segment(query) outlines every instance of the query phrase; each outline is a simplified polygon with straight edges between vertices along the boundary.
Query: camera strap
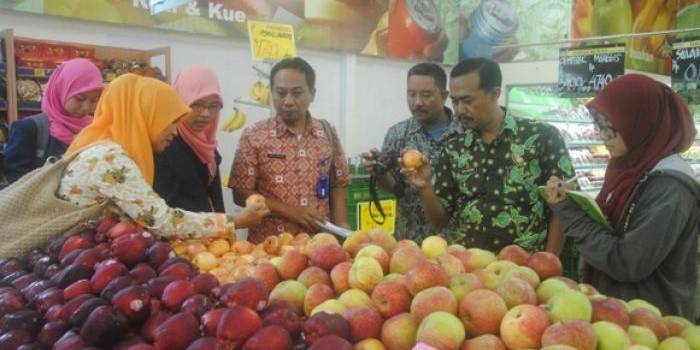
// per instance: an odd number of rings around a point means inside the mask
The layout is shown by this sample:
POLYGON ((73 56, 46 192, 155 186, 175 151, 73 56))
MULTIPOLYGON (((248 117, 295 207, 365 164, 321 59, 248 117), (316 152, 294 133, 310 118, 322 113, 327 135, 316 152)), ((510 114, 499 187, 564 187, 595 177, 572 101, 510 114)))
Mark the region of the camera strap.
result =
MULTIPOLYGON (((377 191, 377 184, 378 178, 374 175, 370 175, 369 182, 369 191, 370 195, 369 212, 373 221, 379 225, 383 225, 386 220, 386 215, 381 204, 377 191), (372 215, 373 211, 373 207, 376 207, 377 212, 381 215, 381 220, 372 215)), ((405 187, 405 185, 401 178, 396 177, 397 184, 395 185, 394 192, 397 197, 402 197, 405 187)), ((397 151, 399 155, 406 146, 406 143, 409 132, 409 124, 404 129, 402 138, 400 140, 400 146, 397 151)), ((388 172, 393 174, 392 169, 387 169, 388 172)))

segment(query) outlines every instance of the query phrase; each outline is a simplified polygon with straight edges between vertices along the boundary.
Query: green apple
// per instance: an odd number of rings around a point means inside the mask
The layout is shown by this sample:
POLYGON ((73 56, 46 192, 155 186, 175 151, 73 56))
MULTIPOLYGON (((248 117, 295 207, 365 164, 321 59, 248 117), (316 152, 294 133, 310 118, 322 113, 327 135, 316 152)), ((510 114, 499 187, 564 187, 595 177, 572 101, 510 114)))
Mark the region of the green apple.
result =
POLYGON ((325 301, 317 306, 311 311, 310 315, 313 315, 319 312, 323 312, 341 314, 347 310, 347 307, 342 303, 336 299, 330 299, 325 301))
POLYGON ((350 287, 356 289, 361 289, 367 293, 371 293, 373 288, 380 282, 381 282, 384 276, 383 270, 380 264, 374 258, 366 257, 361 257, 354 261, 350 269, 348 280, 350 287))
POLYGON ((684 318, 679 316, 664 316, 663 321, 669 331, 671 336, 680 336, 685 329, 693 325, 691 322, 684 318))
POLYGON ((458 349, 464 341, 466 334, 465 329, 459 318, 449 312, 438 311, 428 315, 421 321, 416 334, 416 341, 440 349, 458 349))
POLYGON ((654 349, 644 345, 635 344, 627 348, 626 350, 654 350, 654 349))
POLYGON ((680 337, 669 337, 662 341, 656 349, 659 350, 693 350, 687 341, 680 337))
POLYGON ((470 272, 479 269, 484 268, 493 262, 497 260, 495 254, 487 250, 476 248, 469 248, 463 259, 461 259, 464 265, 466 272, 470 272))
POLYGON ((700 326, 690 326, 683 331, 681 335, 690 345, 693 350, 700 350, 700 326))
POLYGON ((518 267, 518 265, 510 261, 506 260, 498 260, 489 264, 485 269, 492 271, 501 279, 508 272, 514 268, 518 267))
POLYGON ((457 301, 461 301, 465 295, 474 290, 481 289, 485 288, 483 284, 477 275, 473 273, 463 273, 451 277, 449 281, 449 288, 454 295, 457 301))
POLYGON ((598 338, 598 350, 616 350, 627 349, 631 344, 630 339, 624 329, 614 323, 606 321, 600 321, 594 323, 592 326, 598 338))
POLYGON ((446 252, 447 252, 448 244, 446 240, 440 236, 432 235, 424 239, 421 244, 421 248, 426 257, 430 258, 434 258, 446 252))
POLYGON ((274 301, 286 301, 296 309, 299 313, 303 313, 305 298, 308 288, 303 284, 295 280, 286 280, 288 281, 283 281, 276 285, 270 293, 269 298, 268 297, 270 303, 274 301))
POLYGON ((548 314, 552 323, 568 320, 579 319, 588 322, 590 322, 592 315, 592 306, 590 301, 586 295, 578 291, 570 290, 564 290, 552 296, 547 303, 547 308, 548 314))
POLYGON ((551 345, 542 348, 539 350, 577 350, 577 349, 568 345, 551 345))
POLYGON ((629 312, 631 312, 636 309, 641 308, 649 309, 650 310, 656 314, 657 316, 662 317, 662 314, 659 308, 642 299, 633 299, 629 301, 628 300, 627 304, 629 312))
POLYGON ((380 339, 387 349, 411 349, 416 343, 416 334, 418 326, 416 322, 409 313, 402 313, 387 319, 383 324, 380 334, 380 339))
POLYGON ((372 306, 372 301, 370 297, 367 293, 362 290, 358 289, 351 289, 342 293, 337 299, 342 303, 348 308, 358 307, 365 306, 372 306))
POLYGON ((658 346, 659 342, 654 332, 648 328, 641 326, 633 325, 628 327, 628 334, 633 343, 647 346, 654 349, 658 346))
POLYGON ((632 30, 632 11, 629 0, 593 0, 592 27, 593 35, 602 35, 629 34, 632 30))
POLYGON ((563 281, 559 279, 554 278, 550 278, 545 280, 537 287, 536 292, 539 305, 540 304, 544 304, 548 302, 551 297, 560 292, 572 289, 563 281))

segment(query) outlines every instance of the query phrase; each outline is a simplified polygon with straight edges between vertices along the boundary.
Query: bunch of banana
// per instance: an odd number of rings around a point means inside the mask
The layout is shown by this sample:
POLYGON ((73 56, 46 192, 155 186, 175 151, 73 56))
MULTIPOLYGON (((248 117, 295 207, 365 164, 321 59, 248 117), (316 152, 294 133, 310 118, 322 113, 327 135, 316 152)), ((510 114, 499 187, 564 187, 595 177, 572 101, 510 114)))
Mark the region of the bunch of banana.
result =
POLYGON ((241 110, 236 107, 235 106, 232 112, 222 126, 222 131, 230 133, 242 128, 246 122, 246 116, 241 110))
MULTIPOLYGON (((675 28, 676 15, 679 5, 679 0, 649 0, 645 2, 643 7, 636 18, 633 25, 633 32, 637 33, 662 31, 668 29, 675 28)), ((661 48, 666 40, 666 35, 654 35, 632 39, 632 50, 648 52, 658 57, 661 48)))
POLYGON ((258 102, 263 105, 269 105, 270 86, 268 84, 258 81, 255 84, 251 85, 248 92, 251 99, 258 102))

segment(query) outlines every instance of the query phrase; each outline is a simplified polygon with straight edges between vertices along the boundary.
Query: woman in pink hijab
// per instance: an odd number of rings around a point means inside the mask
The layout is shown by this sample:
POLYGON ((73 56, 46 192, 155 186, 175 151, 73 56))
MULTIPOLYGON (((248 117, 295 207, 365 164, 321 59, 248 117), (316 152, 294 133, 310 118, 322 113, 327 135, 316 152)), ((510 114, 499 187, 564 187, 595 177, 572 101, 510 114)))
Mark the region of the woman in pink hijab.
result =
POLYGON ((86 59, 79 58, 67 61, 54 70, 48 81, 43 95, 41 107, 42 113, 21 119, 12 124, 4 152, 4 169, 7 180, 12 183, 30 171, 43 165, 48 157, 61 157, 77 133, 90 123, 104 85, 100 71, 92 62, 86 59))
POLYGON ((204 65, 192 65, 181 71, 176 78, 173 85, 183 100, 192 110, 192 114, 182 120, 178 127, 178 135, 166 150, 156 155, 154 189, 170 206, 198 212, 224 212, 221 182, 218 168, 221 158, 217 150, 216 132, 219 120, 219 113, 223 106, 223 100, 217 76, 204 65))

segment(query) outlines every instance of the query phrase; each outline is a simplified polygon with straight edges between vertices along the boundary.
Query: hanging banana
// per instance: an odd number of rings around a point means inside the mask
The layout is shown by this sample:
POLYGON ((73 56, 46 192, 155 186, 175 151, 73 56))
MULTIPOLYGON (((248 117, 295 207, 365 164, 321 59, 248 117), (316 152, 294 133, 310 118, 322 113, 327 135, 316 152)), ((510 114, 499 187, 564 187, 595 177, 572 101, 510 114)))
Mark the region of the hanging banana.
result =
POLYGON ((255 101, 263 105, 269 105, 270 86, 266 83, 260 82, 262 81, 258 81, 250 86, 248 93, 250 98, 255 101))
POLYGON ((235 106, 233 110, 228 118, 223 124, 221 129, 222 131, 230 133, 242 128, 246 122, 246 116, 241 110, 236 107, 235 106))

